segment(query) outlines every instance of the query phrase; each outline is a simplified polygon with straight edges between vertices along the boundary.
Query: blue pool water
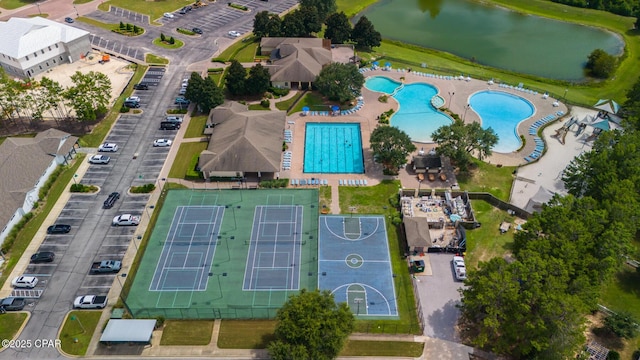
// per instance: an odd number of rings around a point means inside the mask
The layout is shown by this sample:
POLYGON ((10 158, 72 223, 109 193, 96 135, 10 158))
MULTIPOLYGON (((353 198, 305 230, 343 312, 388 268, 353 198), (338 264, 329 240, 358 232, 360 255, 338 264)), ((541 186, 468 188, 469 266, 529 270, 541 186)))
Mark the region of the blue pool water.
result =
POLYGON ((364 173, 364 167, 360 125, 359 123, 306 123, 305 140, 304 164, 303 171, 306 173, 355 173, 359 174, 364 173))
POLYGON ((431 85, 424 83, 401 84, 386 77, 377 76, 366 79, 365 86, 370 90, 390 94, 394 94, 393 97, 399 102, 399 110, 391 118, 391 125, 394 126, 407 133, 413 141, 420 142, 432 142, 431 136, 434 131, 442 126, 451 124, 452 120, 446 115, 436 110, 431 104, 431 99, 437 94, 438 89, 431 85))
POLYGON ((521 145, 521 140, 517 133, 517 127, 520 122, 528 118, 534 114, 535 110, 534 106, 528 101, 522 97, 499 91, 482 91, 472 95, 469 100, 470 105, 472 110, 478 114, 482 121, 482 128, 486 129, 491 128, 495 131, 499 138, 498 142, 492 150, 496 152, 506 153, 516 151, 521 145))

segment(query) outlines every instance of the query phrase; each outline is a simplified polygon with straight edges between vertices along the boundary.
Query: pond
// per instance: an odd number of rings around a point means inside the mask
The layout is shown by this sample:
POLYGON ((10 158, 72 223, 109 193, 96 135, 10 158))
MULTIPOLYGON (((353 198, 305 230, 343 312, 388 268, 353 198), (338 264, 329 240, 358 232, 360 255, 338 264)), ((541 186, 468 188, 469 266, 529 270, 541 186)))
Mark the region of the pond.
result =
POLYGON ((368 8, 358 16, 366 15, 383 37, 448 52, 493 67, 555 79, 574 80, 584 79, 583 67, 589 54, 595 49, 600 48, 611 54, 622 54, 624 44, 621 38, 613 33, 590 27, 522 14, 498 7, 468 0, 383 0, 368 8))

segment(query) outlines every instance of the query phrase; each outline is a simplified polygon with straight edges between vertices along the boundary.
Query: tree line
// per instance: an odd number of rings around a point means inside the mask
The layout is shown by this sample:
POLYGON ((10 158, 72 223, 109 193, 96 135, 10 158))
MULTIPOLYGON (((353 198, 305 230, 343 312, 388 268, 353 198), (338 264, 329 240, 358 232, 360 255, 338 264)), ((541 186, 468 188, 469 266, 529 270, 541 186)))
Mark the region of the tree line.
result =
POLYGON ((576 7, 607 11, 618 15, 640 17, 640 7, 636 0, 550 0, 553 2, 576 7))
POLYGON ((69 77, 74 85, 65 88, 59 83, 46 77, 38 81, 32 79, 16 80, 9 77, 6 73, 2 72, 0 76, 0 120, 15 124, 19 121, 25 120, 38 122, 43 121, 45 117, 50 117, 57 121, 65 120, 94 121, 107 114, 111 90, 111 83, 108 77, 102 73, 91 71, 85 74, 78 71, 69 77))

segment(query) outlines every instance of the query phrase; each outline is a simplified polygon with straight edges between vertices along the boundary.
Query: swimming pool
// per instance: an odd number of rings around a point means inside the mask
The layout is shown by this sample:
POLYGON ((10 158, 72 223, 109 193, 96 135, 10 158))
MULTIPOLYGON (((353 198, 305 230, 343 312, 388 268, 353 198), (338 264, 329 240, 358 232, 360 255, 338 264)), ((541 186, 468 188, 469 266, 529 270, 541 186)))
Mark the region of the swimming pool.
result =
POLYGON ((436 110, 432 104, 432 98, 437 94, 438 89, 430 84, 420 83, 403 84, 382 76, 375 76, 367 79, 365 83, 365 87, 372 91, 379 92, 392 95, 399 102, 399 109, 391 118, 391 125, 394 126, 407 133, 413 141, 420 142, 432 142, 431 134, 441 126, 450 125, 452 121, 448 116, 436 110))
POLYGON ((359 123, 306 123, 304 161, 303 171, 306 173, 355 173, 359 174, 364 173, 364 167, 360 125, 359 123))
POLYGON ((490 91, 486 90, 473 94, 469 99, 470 108, 478 114, 482 121, 482 128, 486 129, 491 128, 495 131, 499 138, 498 143, 491 149, 496 152, 506 153, 515 151, 521 147, 521 140, 517 132, 517 127, 519 123, 533 115, 535 111, 535 107, 528 101, 522 97, 499 91, 490 91))

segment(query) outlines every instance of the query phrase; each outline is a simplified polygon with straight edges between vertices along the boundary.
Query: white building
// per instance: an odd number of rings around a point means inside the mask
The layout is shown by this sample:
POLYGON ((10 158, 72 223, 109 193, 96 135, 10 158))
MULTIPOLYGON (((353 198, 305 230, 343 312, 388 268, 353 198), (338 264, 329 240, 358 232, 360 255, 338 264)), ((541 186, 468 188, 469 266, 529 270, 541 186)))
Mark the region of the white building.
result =
POLYGON ((60 165, 66 165, 74 155, 78 138, 67 133, 54 129, 50 129, 37 134, 34 138, 20 137, 8 137, 0 146, 0 204, 0 246, 14 225, 18 223, 24 215, 32 210, 35 202, 39 199, 39 192, 53 171, 60 165))
POLYGON ((44 72, 63 63, 71 63, 86 55, 92 49, 89 37, 89 32, 39 17, 32 18, 12 18, 5 22, 0 22, 0 65, 9 76, 32 77, 36 74, 44 72))

